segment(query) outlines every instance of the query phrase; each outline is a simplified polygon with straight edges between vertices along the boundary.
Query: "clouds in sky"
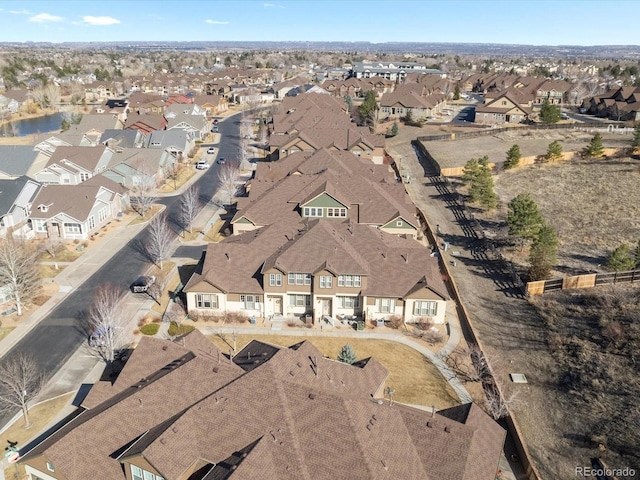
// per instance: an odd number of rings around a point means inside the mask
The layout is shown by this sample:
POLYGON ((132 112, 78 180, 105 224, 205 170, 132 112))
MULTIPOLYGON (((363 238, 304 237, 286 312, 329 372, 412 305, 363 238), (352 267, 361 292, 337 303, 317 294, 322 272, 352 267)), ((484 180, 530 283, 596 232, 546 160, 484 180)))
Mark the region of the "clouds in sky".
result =
POLYGON ((109 16, 83 16, 83 20, 82 23, 87 25, 100 26, 106 26, 120 24, 120 20, 109 16))
POLYGON ((19 15, 31 15, 32 13, 27 10, 23 9, 21 10, 9 10, 8 13, 19 15))
POLYGON ((279 8, 283 9, 285 7, 282 5, 271 3, 265 3, 262 5, 266 8, 279 8))
POLYGON ((59 16, 53 15, 46 13, 40 13, 29 18, 29 22, 39 23, 60 22, 64 20, 64 18, 59 16))
POLYGON ((207 19, 206 18, 205 23, 215 25, 226 25, 230 23, 227 21, 221 21, 209 19, 207 19))

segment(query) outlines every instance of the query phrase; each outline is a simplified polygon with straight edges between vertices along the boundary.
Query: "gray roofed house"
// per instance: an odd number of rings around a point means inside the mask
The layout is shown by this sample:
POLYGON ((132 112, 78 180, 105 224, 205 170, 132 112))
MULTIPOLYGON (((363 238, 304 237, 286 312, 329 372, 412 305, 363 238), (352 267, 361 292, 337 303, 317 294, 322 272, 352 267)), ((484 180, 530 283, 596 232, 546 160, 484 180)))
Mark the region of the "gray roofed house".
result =
POLYGON ((78 411, 41 442, 23 448, 20 461, 33 478, 63 478, 67 480, 84 480, 99 472, 102 479, 206 480, 217 479, 333 479, 494 480, 506 432, 474 404, 448 408, 444 416, 382 399, 382 394, 388 371, 372 357, 350 365, 323 357, 319 350, 307 341, 285 348, 253 341, 230 360, 196 330, 174 342, 144 336, 115 380, 96 382, 78 411))
POLYGON ((39 152, 34 146, 20 145, 0 145, 0 179, 13 179, 27 174, 34 163, 36 162, 39 152))
POLYGON ((25 176, 22 176, 14 179, 0 179, 0 236, 4 236, 7 232, 9 228, 15 228, 19 227, 27 221, 31 211, 32 203, 38 192, 41 187, 41 185, 25 176))
MULTIPOLYGON (((209 131, 209 123, 205 115, 198 115, 180 112, 178 113, 172 111, 165 113, 165 117, 167 120, 167 130, 178 129, 186 131, 190 134, 197 140, 203 140, 207 135, 209 131)), ((182 105, 172 105, 172 107, 177 107, 182 105)))
POLYGON ((113 150, 121 148, 142 148, 145 142, 145 138, 139 131, 135 130, 109 129, 103 133, 99 140, 100 144, 105 145, 113 150))
POLYGON ((146 136, 147 141, 146 142, 145 147, 151 149, 161 149, 166 150, 177 156, 186 152, 188 152, 193 148, 198 137, 187 129, 177 128, 166 130, 159 130, 152 132, 146 136))
POLYGON ((112 157, 107 169, 103 175, 113 181, 126 187, 133 187, 137 185, 159 185, 167 175, 168 172, 177 161, 179 157, 179 153, 172 153, 165 149, 153 148, 122 148, 116 150, 112 157))

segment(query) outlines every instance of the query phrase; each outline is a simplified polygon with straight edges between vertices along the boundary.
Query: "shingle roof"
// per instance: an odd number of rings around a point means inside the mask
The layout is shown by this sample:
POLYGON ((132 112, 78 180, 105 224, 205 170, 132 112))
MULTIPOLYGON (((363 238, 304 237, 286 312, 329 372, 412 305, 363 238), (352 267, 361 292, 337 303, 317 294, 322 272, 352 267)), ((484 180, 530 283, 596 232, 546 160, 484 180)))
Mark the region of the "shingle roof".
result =
POLYGON ((0 145, 0 173, 10 177, 18 177, 26 174, 33 163, 35 162, 38 152, 33 146, 19 145, 0 145))
MULTIPOLYGON (((114 385, 119 384, 112 396, 82 413, 22 457, 26 464, 41 456, 54 465, 57 474, 69 480, 89 478, 98 470, 102 478, 115 479, 124 478, 120 460, 141 456, 168 480, 260 479, 264 478, 293 479, 346 478, 367 480, 380 478, 493 480, 505 431, 474 406, 452 419, 381 400, 372 401, 372 394, 379 391, 386 377, 387 371, 373 359, 352 366, 322 357, 314 346, 305 342, 286 348, 270 347, 267 360, 246 372, 224 358, 219 360, 217 355, 203 355, 188 349, 215 349, 197 330, 184 338, 186 344, 143 338, 114 385)), ((267 346, 253 343, 239 353, 237 357, 245 357, 250 350, 263 351, 267 346)))
POLYGON ((46 166, 48 167, 55 164, 63 166, 66 160, 88 171, 94 171, 108 147, 102 145, 101 146, 91 147, 67 146, 61 146, 57 147, 51 156, 46 166))
POLYGON ((97 184, 88 184, 83 183, 76 185, 59 185, 55 184, 43 186, 36 197, 33 202, 34 209, 32 211, 31 218, 48 219, 60 214, 64 214, 80 222, 86 221, 88 216, 95 204, 99 192, 102 186, 97 184), (48 206, 47 212, 41 211, 36 208, 40 205, 48 206))

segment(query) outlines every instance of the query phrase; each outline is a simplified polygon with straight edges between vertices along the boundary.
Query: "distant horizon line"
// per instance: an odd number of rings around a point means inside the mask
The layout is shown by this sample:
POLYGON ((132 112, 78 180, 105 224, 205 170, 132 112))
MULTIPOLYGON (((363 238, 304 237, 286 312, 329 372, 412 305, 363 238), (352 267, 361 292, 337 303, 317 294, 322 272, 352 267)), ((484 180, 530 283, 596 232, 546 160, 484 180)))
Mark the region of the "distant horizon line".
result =
POLYGON ((298 44, 313 43, 336 44, 358 44, 381 45, 400 45, 404 44, 435 45, 492 45, 526 47, 551 47, 558 48, 562 47, 583 48, 614 47, 636 47, 640 48, 640 44, 592 44, 588 45, 574 44, 537 44, 515 43, 483 42, 417 41, 398 41, 376 42, 364 40, 358 40, 354 41, 346 40, 117 40, 119 41, 99 40, 47 41, 43 40, 39 41, 28 40, 20 41, 16 40, 14 41, 0 41, 0 45, 15 44, 50 44, 54 45, 77 44, 84 44, 88 43, 97 44, 158 44, 191 43, 211 44, 222 43, 235 43, 239 44, 246 43, 293 43, 298 44))

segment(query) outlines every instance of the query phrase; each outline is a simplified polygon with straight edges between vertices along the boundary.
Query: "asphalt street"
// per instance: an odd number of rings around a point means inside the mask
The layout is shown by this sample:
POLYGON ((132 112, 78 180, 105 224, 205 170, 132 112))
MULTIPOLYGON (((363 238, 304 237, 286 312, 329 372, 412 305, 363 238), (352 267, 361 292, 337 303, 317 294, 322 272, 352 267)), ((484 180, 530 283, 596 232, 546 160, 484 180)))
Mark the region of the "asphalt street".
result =
MULTIPOLYGON (((63 300, 36 326, 27 333, 1 360, 6 361, 19 352, 33 356, 39 370, 47 380, 52 377, 87 339, 87 333, 82 325, 82 321, 91 304, 94 290, 107 283, 122 288, 123 294, 127 293, 132 282, 152 266, 141 247, 145 242, 147 233, 145 228, 129 242, 86 281, 63 300)), ((219 123, 220 144, 210 144, 216 147, 217 155, 230 159, 237 158, 240 146, 239 137, 239 115, 234 115, 219 123)), ((217 190, 217 175, 218 165, 213 161, 211 167, 195 182, 203 200, 210 202, 217 190)), ((169 219, 177 218, 180 207, 180 196, 158 198, 158 203, 165 205, 169 219)), ((0 418, 1 426, 14 414, 10 413, 0 418)), ((190 254, 199 259, 200 254, 195 251, 190 254)), ((174 235, 179 234, 179 228, 175 227, 174 235)))

